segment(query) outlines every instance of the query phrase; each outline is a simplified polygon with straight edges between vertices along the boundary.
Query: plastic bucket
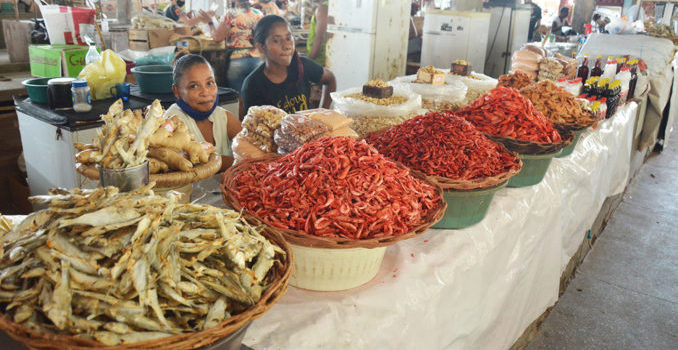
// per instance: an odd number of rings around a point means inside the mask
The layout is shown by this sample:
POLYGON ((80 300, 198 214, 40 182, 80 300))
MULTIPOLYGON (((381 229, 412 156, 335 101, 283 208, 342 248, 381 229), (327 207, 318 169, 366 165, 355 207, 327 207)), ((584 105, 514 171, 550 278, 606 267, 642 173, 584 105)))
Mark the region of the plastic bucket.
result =
POLYGON ((130 70, 134 75, 138 85, 142 93, 157 94, 166 94, 172 92, 173 79, 172 74, 172 67, 167 65, 147 65, 145 66, 136 66, 130 70))
POLYGON ((508 187, 522 187, 531 186, 539 183, 544 177, 553 158, 560 154, 562 150, 548 154, 534 155, 519 154, 523 164, 521 171, 509 180, 508 187))
POLYGON ((119 188, 121 192, 128 192, 139 188, 149 183, 149 163, 147 161, 140 165, 128 168, 118 169, 110 169, 99 167, 100 182, 102 187, 109 186, 114 186, 119 188))
POLYGON ((26 89, 30 98, 31 102, 42 104, 48 104, 47 91, 47 82, 52 78, 34 78, 32 79, 25 80, 21 83, 26 89))
POLYGON ((573 151, 581 136, 581 134, 587 129, 583 129, 574 132, 574 137, 571 144, 563 149, 561 154, 555 157, 558 158, 563 158, 569 156, 573 151))
POLYGON ((473 225, 483 220, 488 210, 490 204, 496 192, 508 185, 508 180, 494 187, 482 189, 464 191, 460 190, 445 190, 443 194, 444 198, 447 203, 447 208, 443 218, 432 228, 441 229, 459 229, 473 225))
POLYGON ((317 291, 336 291, 354 288, 369 282, 378 272, 387 248, 383 247, 370 249, 364 248, 332 249, 307 247, 290 244, 294 255, 293 270, 289 283, 293 286, 300 288, 317 291))

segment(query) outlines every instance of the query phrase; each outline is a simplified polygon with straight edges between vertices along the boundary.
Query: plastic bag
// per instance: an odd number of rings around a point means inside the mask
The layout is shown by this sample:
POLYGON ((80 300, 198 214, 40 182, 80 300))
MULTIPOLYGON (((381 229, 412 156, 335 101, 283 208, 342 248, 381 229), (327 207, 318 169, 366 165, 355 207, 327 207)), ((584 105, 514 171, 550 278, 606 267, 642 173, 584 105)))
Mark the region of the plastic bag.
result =
POLYGON ((498 82, 497 79, 495 79, 480 73, 473 72, 467 76, 461 76, 453 74, 448 74, 446 77, 446 81, 452 81, 456 80, 460 81, 466 85, 468 89, 488 91, 496 87, 498 82))
POLYGON ((244 117, 242 124, 243 128, 247 129, 251 132, 256 133, 264 137, 269 138, 273 138, 273 130, 264 123, 259 117, 249 114, 244 117))
POLYGON ((353 138, 358 140, 359 136, 355 131, 348 127, 344 127, 339 129, 334 130, 329 133, 329 136, 340 137, 348 137, 353 138))
POLYGON ((38 2, 39 7, 48 33, 51 44, 88 45, 85 36, 93 39, 96 33, 95 22, 95 18, 96 10, 92 9, 53 5, 48 5, 38 2))
POLYGON ((235 158, 240 160, 243 159, 258 159, 264 157, 267 153, 263 151, 250 142, 244 135, 243 132, 239 132, 234 138, 232 142, 232 150, 235 158))
POLYGON ((317 121, 313 120, 308 117, 303 115, 293 114, 294 115, 289 115, 283 118, 281 122, 280 129, 282 133, 291 137, 303 143, 313 140, 322 135, 330 131, 326 125, 317 121))
POLYGON ((451 105, 463 100, 466 94, 468 87, 459 80, 446 81, 444 85, 438 85, 418 83, 413 82, 418 77, 414 74, 409 76, 399 77, 391 81, 393 86, 407 86, 413 91, 421 95, 422 101, 422 107, 429 110, 446 110, 451 105))
POLYGON ((124 82, 126 75, 126 63, 115 53, 109 49, 104 51, 99 60, 91 63, 83 68, 78 77, 86 80, 90 88, 92 100, 99 100, 112 97, 110 90, 117 84, 124 82))
POLYGON ((280 129, 276 129, 274 133, 274 140, 278 148, 278 154, 286 154, 290 152, 295 150, 303 145, 303 142, 302 142, 290 135, 284 134, 280 129))
POLYGON ((262 106, 253 106, 248 109, 247 114, 251 116, 256 117, 269 127, 269 128, 274 129, 278 128, 283 117, 284 117, 288 114, 286 112, 280 109, 273 106, 266 105, 262 106))
POLYGON ((320 108, 316 109, 300 111, 296 114, 305 115, 311 119, 322 123, 326 125, 331 131, 348 127, 353 121, 337 111, 320 108))
POLYGON ((127 61, 134 62, 136 66, 149 65, 170 65, 174 59, 176 47, 174 46, 162 47, 154 48, 148 51, 137 51, 128 49, 124 50, 119 53, 120 57, 127 61))

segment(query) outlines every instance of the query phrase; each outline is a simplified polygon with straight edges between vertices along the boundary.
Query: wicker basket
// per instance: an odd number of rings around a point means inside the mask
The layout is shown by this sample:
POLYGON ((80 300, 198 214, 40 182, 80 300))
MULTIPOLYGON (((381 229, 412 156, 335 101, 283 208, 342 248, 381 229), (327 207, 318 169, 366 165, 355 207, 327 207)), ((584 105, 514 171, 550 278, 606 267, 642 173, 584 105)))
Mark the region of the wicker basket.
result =
POLYGON ((510 150, 522 154, 530 154, 534 155, 539 154, 547 154, 556 152, 568 146, 574 138, 574 131, 557 126, 556 127, 561 136, 562 141, 558 143, 542 143, 527 141, 504 137, 485 134, 489 139, 502 144, 510 150))
POLYGON ((512 153, 512 155, 518 159, 519 166, 511 168, 509 171, 495 176, 469 180, 453 179, 445 177, 435 176, 426 176, 430 181, 436 184, 444 190, 450 190, 448 189, 465 191, 472 190, 485 189, 495 187, 505 182, 520 172, 522 167, 522 162, 516 152, 510 151, 503 144, 497 143, 505 150, 512 153))
MULTIPOLYGON (((360 240, 356 240, 344 238, 333 238, 316 236, 293 230, 280 228, 274 228, 283 235, 286 240, 292 244, 307 247, 336 249, 357 248, 372 248, 389 246, 397 242, 417 236, 422 234, 441 219, 445 212, 447 205, 443 199, 442 189, 434 183, 430 181, 421 173, 408 169, 412 176, 424 181, 428 184, 434 186, 441 199, 439 205, 424 219, 422 224, 414 228, 408 233, 398 236, 376 238, 360 240)), ((224 173, 221 188, 224 202, 235 210, 241 211, 244 209, 237 199, 233 194, 236 190, 234 178, 237 173, 257 162, 266 162, 282 157, 279 155, 268 155, 266 157, 254 160, 244 160, 231 167, 224 173)), ((406 169, 402 164, 396 163, 400 167, 406 169)))
MULTIPOLYGON (((169 173, 150 174, 150 182, 156 182, 156 188, 173 188, 180 187, 197 182, 210 177, 217 173, 220 169, 222 164, 221 156, 216 153, 211 153, 208 162, 195 167, 191 171, 185 172, 177 171, 169 173)), ((79 173, 88 178, 94 180, 99 180, 99 173, 95 164, 88 164, 76 163, 76 169, 79 173)))
MULTIPOLYGON (((286 256, 276 256, 276 262, 267 275, 267 280, 270 284, 257 303, 245 311, 229 318, 215 327, 198 332, 187 333, 145 342, 108 347, 96 341, 70 336, 53 334, 28 328, 13 322, 2 314, 0 314, 0 329, 6 333, 15 340, 22 343, 30 349, 67 349, 71 350, 82 349, 144 349, 179 350, 188 349, 196 349, 210 345, 236 332, 251 321, 262 316, 266 312, 286 293, 292 268, 293 254, 290 247, 279 233, 265 225, 261 234, 285 251, 286 256)), ((249 216, 245 218, 253 225, 262 225, 258 219, 249 216)))

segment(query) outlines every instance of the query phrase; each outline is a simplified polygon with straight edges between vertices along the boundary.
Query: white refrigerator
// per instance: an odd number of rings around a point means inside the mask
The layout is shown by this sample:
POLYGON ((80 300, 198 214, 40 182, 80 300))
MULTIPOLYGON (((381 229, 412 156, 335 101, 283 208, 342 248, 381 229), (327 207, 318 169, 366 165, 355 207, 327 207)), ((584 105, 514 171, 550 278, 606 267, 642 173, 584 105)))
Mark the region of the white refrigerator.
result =
POLYGON ((511 66, 511 55, 522 47, 527 41, 531 9, 527 8, 491 7, 483 10, 491 14, 491 18, 489 34, 489 44, 487 48, 487 60, 484 73, 495 78, 508 72, 511 66))
POLYGON ((472 66, 473 71, 483 73, 485 65, 486 52, 488 40, 488 30, 490 22, 490 14, 479 12, 469 12, 434 10, 429 10, 425 13, 421 57, 421 66, 432 65, 436 67, 449 69, 453 61, 461 59, 468 61, 472 66))
POLYGON ((370 79, 380 78, 386 81, 405 74, 409 28, 410 1, 404 0, 348 0, 344 1, 330 1, 328 11, 328 39, 326 45, 326 67, 334 73, 337 79, 337 91, 361 86, 370 79))

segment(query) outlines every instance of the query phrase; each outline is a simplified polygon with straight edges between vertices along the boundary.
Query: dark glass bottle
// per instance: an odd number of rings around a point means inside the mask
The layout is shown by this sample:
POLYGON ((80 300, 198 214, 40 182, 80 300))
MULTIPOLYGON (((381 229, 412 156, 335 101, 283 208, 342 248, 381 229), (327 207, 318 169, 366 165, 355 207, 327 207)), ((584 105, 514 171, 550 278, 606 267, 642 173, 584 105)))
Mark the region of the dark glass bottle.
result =
POLYGON ((627 100, 630 100, 634 97, 635 91, 636 86, 638 78, 637 71, 637 60, 632 60, 631 62, 630 60, 631 67, 630 71, 632 77, 629 84, 629 88, 627 100))
POLYGON ((588 54, 584 54, 584 59, 581 65, 578 69, 577 73, 577 77, 582 79, 582 81, 586 81, 588 79, 589 75, 588 58, 588 54))
POLYGON ((594 68, 591 71, 591 76, 601 76, 603 72, 603 70, 601 67, 601 60, 602 56, 600 55, 598 55, 596 60, 594 68))

